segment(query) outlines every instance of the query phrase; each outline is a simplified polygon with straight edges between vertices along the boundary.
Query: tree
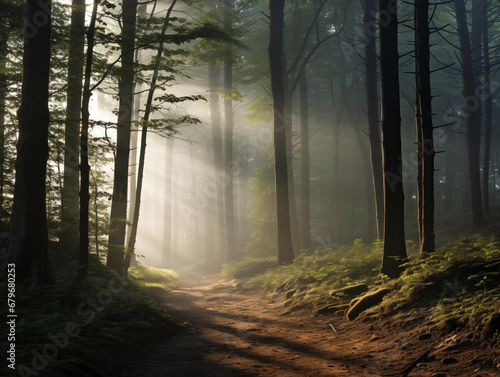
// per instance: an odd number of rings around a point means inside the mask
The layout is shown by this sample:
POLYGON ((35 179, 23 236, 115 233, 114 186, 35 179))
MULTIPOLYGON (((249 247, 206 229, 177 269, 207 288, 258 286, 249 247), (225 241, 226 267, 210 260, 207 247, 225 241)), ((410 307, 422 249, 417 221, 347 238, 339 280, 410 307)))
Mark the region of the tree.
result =
POLYGON ((398 277, 402 270, 401 264, 407 256, 406 252, 404 222, 404 199, 402 169, 400 100, 399 73, 398 32, 397 0, 379 0, 379 13, 387 17, 379 17, 380 42, 381 118, 384 184, 384 238, 383 257, 381 273, 393 278, 398 277))
POLYGON ((364 16, 363 20, 365 41, 364 45, 365 73, 368 127, 372 174, 377 224, 377 238, 382 240, 384 219, 383 175, 382 168, 382 154, 380 144, 380 130, 378 112, 377 77, 376 31, 376 16, 377 0, 365 0, 364 5, 364 16))
POLYGON ((16 281, 20 283, 29 281, 31 286, 42 285, 50 282, 48 255, 48 234, 46 208, 46 174, 48 154, 49 104, 49 83, 51 32, 51 0, 39 1, 27 0, 25 12, 23 72, 21 105, 18 111, 19 127, 19 138, 17 146, 16 179, 7 253, 2 265, 2 271, 6 271, 14 263, 16 267, 16 281))
POLYGON ((90 115, 89 110, 89 104, 92 91, 95 87, 91 88, 90 83, 92 71, 92 63, 94 47, 95 25, 96 25, 97 11, 99 0, 94 0, 92 14, 87 37, 87 49, 82 102, 82 125, 80 139, 80 168, 81 172, 80 205, 80 211, 79 228, 80 232, 79 241, 79 277, 82 279, 86 278, 89 260, 89 211, 90 189, 90 168, 88 160, 88 139, 89 119, 90 115))
POLYGON ((477 230, 484 226, 485 223, 480 183, 480 144, 481 116, 480 89, 480 85, 477 74, 480 70, 480 51, 481 29, 479 25, 481 14, 481 5, 478 0, 472 1, 473 27, 472 39, 470 38, 467 23, 467 15, 464 0, 454 0, 457 28, 460 43, 462 74, 463 85, 464 107, 466 111, 465 123, 466 127, 467 163, 470 204, 472 212, 472 229, 477 230))
POLYGON ((78 243, 78 188, 79 184, 78 151, 82 98, 84 49, 85 39, 85 0, 73 0, 72 5, 70 33, 68 57, 67 98, 65 130, 64 176, 63 181, 61 217, 62 227, 60 237, 60 241, 64 248, 69 250, 70 254, 76 255, 76 251, 78 243))
POLYGON ((119 108, 117 130, 117 147, 115 160, 114 173, 113 194, 111 207, 110 228, 108 247, 107 266, 121 272, 125 250, 125 244, 128 190, 128 163, 129 159, 134 81, 134 65, 136 28, 137 0, 123 0, 122 13, 121 62, 122 61, 119 83, 119 108))
POLYGON ((274 141, 274 167, 276 194, 276 209, 278 260, 279 264, 290 263, 294 258, 291 235, 288 190, 288 182, 285 113, 285 90, 283 77, 284 73, 283 66, 283 40, 284 18, 284 6, 285 0, 269 0, 270 20, 270 40, 268 50, 270 66, 270 70, 273 105, 274 141))
POLYGON ((489 35, 488 2, 488 0, 482 0, 482 34, 483 46, 484 68, 484 78, 485 126, 485 134, 483 158, 482 195, 483 201, 484 213, 487 215, 491 214, 490 209, 489 191, 490 159, 492 125, 493 99, 491 91, 491 67, 490 58, 489 35))
POLYGON ((423 0, 415 3, 415 31, 416 97, 416 118, 418 142, 417 162, 420 174, 417 184, 419 188, 418 193, 418 200, 420 252, 433 252, 435 248, 434 221, 434 159, 435 155, 433 135, 432 104, 431 88, 430 53, 429 40, 430 36, 428 15, 429 5, 428 0, 423 0))

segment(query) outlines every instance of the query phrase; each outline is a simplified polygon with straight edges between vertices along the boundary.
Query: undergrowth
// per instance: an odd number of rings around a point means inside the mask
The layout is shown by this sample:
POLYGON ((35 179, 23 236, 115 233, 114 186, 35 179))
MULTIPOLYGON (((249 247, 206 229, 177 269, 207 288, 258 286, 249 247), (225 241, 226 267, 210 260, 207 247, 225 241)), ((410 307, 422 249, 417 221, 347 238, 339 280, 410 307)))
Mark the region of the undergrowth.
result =
POLYGON ((146 267, 141 264, 136 265, 129 268, 128 273, 129 278, 131 282, 138 286, 152 287, 153 286, 162 288, 167 290, 171 290, 175 286, 178 279, 178 274, 174 270, 149 267, 146 267))
POLYGON ((233 261, 222 265, 221 268, 220 276, 226 278, 231 277, 240 272, 259 265, 276 263, 277 265, 277 260, 276 256, 262 257, 257 257, 247 256, 242 259, 233 261))
MULTIPOLYGON (((51 369, 60 369, 75 376, 83 375, 73 368, 83 362, 78 357, 79 350, 95 349, 107 344, 113 344, 124 341, 123 337, 127 332, 139 330, 153 326, 173 329, 172 320, 154 299, 144 293, 137 285, 148 284, 159 284, 163 287, 170 287, 174 280, 174 275, 143 267, 132 269, 130 282, 111 272, 99 262, 95 261, 90 266, 87 280, 80 282, 75 280, 74 268, 58 269, 53 278, 53 284, 31 290, 18 285, 16 289, 16 331, 15 346, 17 367, 33 369, 33 361, 37 354, 47 361, 47 368, 43 367, 42 375, 51 369)), ((6 335, 2 340, 2 349, 8 349, 8 344, 6 335)), ((1 282, 0 289, 3 293, 7 291, 6 282, 1 282)), ((36 366, 40 367, 41 360, 36 366)))
MULTIPOLYGON (((250 288, 263 287, 266 291, 275 293, 295 291, 294 298, 317 299, 328 297, 330 290, 353 284, 363 283, 371 285, 380 280, 379 271, 382 258, 382 242, 376 241, 371 244, 366 244, 359 240, 355 240, 352 245, 343 246, 337 249, 323 249, 315 252, 311 255, 301 254, 291 264, 278 267, 263 274, 250 279, 245 285, 250 288)), ((415 247, 412 242, 408 242, 408 251, 410 256, 415 253, 415 247)))
POLYGON ((500 298, 500 241, 494 237, 476 235, 458 241, 448 246, 440 248, 430 255, 425 255, 407 264, 405 272, 396 283, 393 292, 380 304, 383 312, 396 312, 416 308, 430 310, 430 319, 441 324, 457 321, 463 323, 478 321, 487 321, 494 316, 500 314, 500 307, 498 303, 500 298))

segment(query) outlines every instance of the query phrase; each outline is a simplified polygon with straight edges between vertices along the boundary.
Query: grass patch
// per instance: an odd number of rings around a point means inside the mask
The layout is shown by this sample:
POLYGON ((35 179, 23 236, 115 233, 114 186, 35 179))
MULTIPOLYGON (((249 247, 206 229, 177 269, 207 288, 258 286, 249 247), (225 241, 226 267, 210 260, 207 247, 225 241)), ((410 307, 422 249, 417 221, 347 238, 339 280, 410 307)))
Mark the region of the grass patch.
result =
POLYGON ((220 276, 224 278, 243 277, 249 277, 263 272, 269 268, 277 266, 277 259, 275 256, 265 257, 253 257, 247 256, 240 260, 230 262, 222 265, 221 268, 220 276))
POLYGON ((139 265, 130 267, 128 273, 130 281, 134 284, 141 287, 158 287, 162 288, 166 290, 170 290, 174 288, 177 282, 179 276, 174 270, 168 269, 164 269, 147 267, 139 263, 137 264, 139 265))

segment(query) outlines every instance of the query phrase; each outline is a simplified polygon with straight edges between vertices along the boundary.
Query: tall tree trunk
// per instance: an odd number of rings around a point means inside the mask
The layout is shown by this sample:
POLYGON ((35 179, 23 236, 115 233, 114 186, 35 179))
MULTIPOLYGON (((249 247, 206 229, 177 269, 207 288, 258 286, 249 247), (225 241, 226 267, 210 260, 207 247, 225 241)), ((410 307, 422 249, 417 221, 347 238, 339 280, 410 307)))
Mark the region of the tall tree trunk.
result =
POLYGON ((419 201, 420 227, 420 253, 427 253, 434 252, 435 248, 434 219, 434 209, 435 205, 434 194, 434 160, 435 154, 433 136, 432 107, 430 59, 430 49, 429 40, 430 36, 429 25, 429 17, 428 12, 429 4, 429 0, 422 0, 415 4, 415 36, 416 58, 416 87, 417 99, 416 103, 417 123, 419 157, 418 160, 418 165, 421 170, 421 179, 418 183, 422 197, 419 201))
MULTIPOLYGON (((130 263, 135 251, 135 245, 138 227, 143 181, 145 158, 147 142, 148 128, 147 124, 149 120, 151 112, 155 89, 156 89, 161 60, 164 49, 164 42, 162 38, 159 44, 152 79, 145 108, 144 119, 143 117, 144 124, 141 131, 141 140, 139 158, 137 177, 137 187, 134 210, 134 215, 128 243, 122 269, 124 274, 127 274, 130 263)), ((178 0, 173 0, 166 14, 162 28, 161 36, 165 35, 169 24, 172 11, 178 0)))
MULTIPOLYGON (((139 130, 137 125, 132 124, 130 139, 129 170, 129 182, 128 193, 129 197, 128 214, 128 219, 132 219, 135 206, 136 185, 137 177, 138 136, 139 130)), ((140 94, 142 87, 141 83, 135 82, 134 85, 133 117, 133 121, 139 123, 141 116, 141 104, 142 94, 140 94)), ((139 21, 147 19, 147 3, 138 3, 137 13, 138 17, 138 26, 141 25, 139 21)), ((142 58, 142 53, 140 49, 136 49, 134 58, 136 63, 140 63, 142 58)), ((131 225, 128 222, 126 231, 127 231, 126 241, 128 245, 130 238, 131 225)), ((132 264, 136 262, 135 257, 132 262, 132 264)), ((155 7, 153 7, 153 13, 155 7)))
POLYGON ((300 114, 301 136, 301 158, 302 162, 301 171, 301 197, 300 201, 301 207, 301 223, 300 227, 301 235, 301 250, 307 250, 311 248, 310 219, 310 165, 309 134, 308 92, 306 72, 304 71, 302 74, 299 85, 300 99, 300 114))
POLYGON ((485 112, 485 137, 484 144, 483 165, 482 188, 484 213, 490 215, 489 183, 490 169, 491 131, 492 133, 492 108, 493 100, 491 92, 491 73, 488 28, 488 0, 482 0, 482 27, 484 67, 484 90, 485 112))
MULTIPOLYGON (((5 72, 7 67, 7 49, 6 40, 7 36, 5 36, 5 43, 0 44, 0 162, 1 160, 0 167, 0 233, 4 233, 6 221, 6 214, 4 210, 5 205, 4 200, 5 174, 6 157, 5 148, 5 137, 6 133, 5 124, 6 110, 7 80, 5 72)), ((4 27, 0 26, 0 30, 2 30, 2 41, 4 41, 4 27)))
MULTIPOLYGON (((223 160, 223 147, 221 135, 221 125, 219 109, 219 94, 217 93, 219 89, 218 70, 217 66, 213 65, 209 65, 209 87, 210 93, 209 100, 211 116, 213 154, 214 166, 214 182, 217 183, 220 175, 224 173, 223 160)), ((222 187, 216 187, 216 207, 214 213, 217 217, 219 261, 222 262, 225 255, 225 233, 224 210, 224 200, 222 191, 222 187)))
POLYGON ((381 111, 382 127, 384 186, 384 236, 383 257, 381 273, 393 278, 398 277, 403 269, 401 265, 407 257, 405 241, 404 218, 404 197, 402 171, 401 132, 399 73, 398 30, 397 1, 391 0, 379 0, 379 13, 390 15, 387 19, 379 18, 380 41, 381 98, 382 102, 381 111))
POLYGON ((291 235, 289 205, 286 136, 285 111, 285 96, 283 59, 284 4, 286 0, 269 0, 270 20, 270 40, 268 50, 270 65, 271 83, 273 102, 274 140, 274 163, 276 202, 277 244, 278 263, 283 264, 290 263, 294 258, 291 235))
POLYGON ((174 137, 168 137, 166 143, 165 179, 164 198, 164 218, 163 237, 162 268, 171 268, 171 255, 172 223, 172 177, 173 159, 174 137))
POLYGON ((78 247, 78 223, 79 201, 78 195, 79 185, 78 154, 82 98, 85 33, 85 15, 86 7, 85 0, 72 0, 71 22, 68 57, 67 98, 65 129, 65 148, 63 188, 61 198, 62 205, 61 214, 61 226, 60 243, 76 259, 78 247))
POLYGON ((364 9, 364 19, 365 41, 364 47, 365 67, 365 75, 369 140, 373 182, 373 186, 377 224, 377 238, 382 239, 384 227, 384 205, 383 182, 382 159, 382 154, 380 142, 381 139, 378 110, 377 75, 376 33, 377 25, 376 18, 377 0, 365 0, 364 9))
MULTIPOLYGON (((225 229, 226 240, 225 249, 225 263, 229 262, 235 259, 236 255, 236 238, 234 208, 234 192, 233 171, 234 167, 233 158, 233 128, 234 124, 233 117, 233 106, 232 102, 233 90, 233 54, 232 47, 229 43, 226 47, 224 59, 224 85, 225 97, 224 101, 225 125, 224 164, 225 170, 224 195, 225 229)), ((233 0, 228 0, 226 3, 227 8, 224 21, 224 29, 226 33, 231 34, 232 28, 232 20, 234 9, 234 5, 233 0)))
POLYGON ((113 193, 111 206, 110 225, 108 245, 107 266, 119 271, 122 269, 124 260, 127 211, 128 187, 128 169, 130 146, 130 139, 133 101, 134 79, 134 65, 136 28, 137 0, 123 0, 122 13, 122 32, 121 45, 122 63, 119 82, 119 108, 117 130, 117 146, 114 169, 113 193))
POLYGON ((49 103, 49 83, 51 32, 51 0, 44 1, 27 1, 25 12, 23 73, 21 105, 18 111, 19 125, 14 195, 7 253, 4 259, 1 270, 6 271, 15 265, 16 279, 17 283, 30 282, 32 286, 47 284, 50 280, 48 253, 48 235, 46 205, 46 176, 48 155, 49 103))
POLYGON ((90 168, 88 160, 88 134, 90 113, 89 112, 89 106, 91 94, 90 84, 92 72, 92 65, 94 46, 95 27, 97 18, 98 0, 94 0, 91 20, 87 34, 87 49, 82 102, 82 123, 80 139, 80 169, 81 173, 80 192, 79 247, 79 277, 82 279, 86 278, 88 268, 89 254, 89 205, 90 195, 89 191, 90 187, 90 168))
POLYGON ((480 141, 481 121, 480 86, 479 82, 475 79, 475 73, 478 69, 477 65, 478 62, 474 62, 473 49, 478 49, 480 55, 480 32, 477 34, 478 22, 477 18, 478 8, 478 0, 473 1, 473 28, 475 32, 470 40, 467 22, 467 15, 464 0, 454 0, 457 23, 460 45, 464 100, 464 107, 468 114, 465 118, 466 129, 467 157, 467 161, 470 205, 472 212, 472 228, 475 230, 482 228, 485 224, 480 183, 480 141), (477 41, 479 37, 479 46, 477 41))

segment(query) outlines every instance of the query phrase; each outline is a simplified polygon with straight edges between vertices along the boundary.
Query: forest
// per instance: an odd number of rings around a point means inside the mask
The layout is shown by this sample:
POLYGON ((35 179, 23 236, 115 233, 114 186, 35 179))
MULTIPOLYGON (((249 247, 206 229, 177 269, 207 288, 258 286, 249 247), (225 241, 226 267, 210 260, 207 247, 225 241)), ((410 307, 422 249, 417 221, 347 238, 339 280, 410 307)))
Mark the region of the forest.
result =
POLYGON ((0 0, 0 282, 4 323, 0 341, 4 355, 0 375, 56 377, 181 376, 367 376, 492 377, 500 374, 500 3, 495 0, 95 0, 0 0))

